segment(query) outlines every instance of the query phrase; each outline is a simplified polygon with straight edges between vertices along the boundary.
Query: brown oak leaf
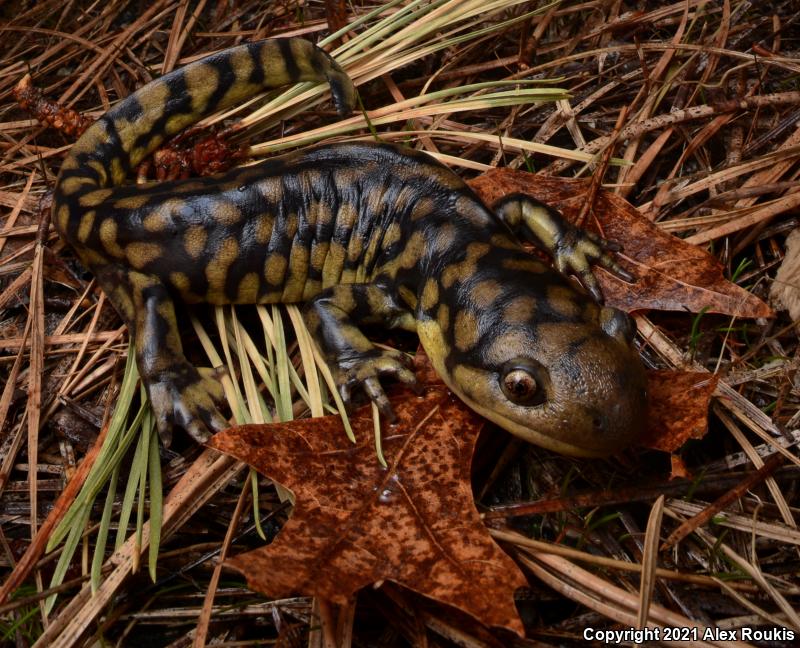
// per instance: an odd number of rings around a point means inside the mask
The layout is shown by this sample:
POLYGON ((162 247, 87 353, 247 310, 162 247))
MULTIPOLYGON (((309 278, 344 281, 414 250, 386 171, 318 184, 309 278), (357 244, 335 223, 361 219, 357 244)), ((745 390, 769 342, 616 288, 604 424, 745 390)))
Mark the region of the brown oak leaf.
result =
POLYGON ((672 452, 678 449, 689 439, 698 439, 703 437, 707 431, 709 402, 720 377, 706 372, 673 371, 665 370, 650 370, 648 374, 648 422, 645 434, 639 443, 645 447, 672 452))
MULTIPOLYGON (((698 312, 705 308, 710 312, 755 318, 772 316, 773 312, 765 302, 724 278, 721 265, 712 255, 665 232, 644 217, 626 199, 600 188, 586 224, 588 230, 598 232, 607 239, 622 244, 621 264, 638 279, 632 285, 599 268, 596 273, 607 303, 626 311, 649 309, 698 312)), ((492 169, 468 183, 488 205, 508 193, 523 192, 556 208, 571 222, 575 221, 588 195, 590 180, 541 176, 527 172, 505 169, 492 169)))
POLYGON ((387 579, 468 613, 486 625, 502 627, 522 635, 522 625, 514 606, 513 591, 527 583, 515 564, 491 539, 474 505, 470 484, 470 467, 475 441, 484 421, 442 387, 428 387, 424 396, 391 399, 398 421, 384 429, 383 450, 389 468, 382 468, 376 460, 370 407, 357 411, 350 421, 359 443, 353 445, 346 439, 339 417, 300 420, 282 424, 240 426, 215 435, 210 445, 245 462, 294 492, 297 501, 292 515, 272 544, 231 559, 228 563, 246 576, 249 587, 275 598, 300 593, 324 598, 342 605, 360 588, 387 579))

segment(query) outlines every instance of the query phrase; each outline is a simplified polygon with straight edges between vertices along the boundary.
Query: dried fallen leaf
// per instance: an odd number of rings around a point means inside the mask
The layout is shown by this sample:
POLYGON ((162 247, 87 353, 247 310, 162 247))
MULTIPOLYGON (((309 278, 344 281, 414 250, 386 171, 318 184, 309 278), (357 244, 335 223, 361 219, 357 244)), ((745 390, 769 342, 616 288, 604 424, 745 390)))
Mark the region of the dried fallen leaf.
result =
POLYGON ((717 385, 718 377, 706 372, 648 371, 648 424, 644 437, 640 440, 640 444, 649 448, 673 452, 683 445, 689 439, 699 439, 705 435, 707 428, 707 418, 710 399, 717 385))
MULTIPOLYGON (((597 192, 594 206, 587 221, 587 228, 597 232, 594 215, 604 237, 622 245, 622 265, 638 278, 635 284, 629 284, 600 269, 596 272, 607 303, 627 311, 647 309, 699 312, 705 308, 710 312, 747 317, 769 317, 774 314, 766 303, 723 277, 721 265, 712 255, 663 231, 646 219, 627 200, 602 189, 597 192)), ((526 172, 495 168, 468 183, 486 203, 490 204, 505 194, 516 192, 526 193, 558 209, 569 221, 574 221, 579 213, 589 190, 590 180, 540 176, 526 172)))
POLYGON ((800 228, 792 231, 787 238, 785 244, 785 254, 770 290, 770 296, 772 303, 778 307, 788 310, 791 319, 796 322, 800 321, 800 228))
POLYGON ((271 545, 236 557, 228 562, 246 576, 250 587, 275 598, 297 593, 316 596, 344 605, 359 588, 388 579, 469 614, 486 625, 504 627, 522 636, 522 625, 513 603, 513 591, 527 583, 515 564, 491 539, 474 506, 470 484, 470 468, 475 440, 484 422, 442 387, 429 387, 422 398, 405 395, 392 399, 398 422, 384 430, 383 451, 389 465, 385 470, 377 463, 372 438, 371 410, 363 407, 351 419, 358 445, 348 443, 338 417, 315 418, 282 424, 238 426, 214 436, 210 445, 244 461, 294 492, 297 502, 292 516, 271 545))

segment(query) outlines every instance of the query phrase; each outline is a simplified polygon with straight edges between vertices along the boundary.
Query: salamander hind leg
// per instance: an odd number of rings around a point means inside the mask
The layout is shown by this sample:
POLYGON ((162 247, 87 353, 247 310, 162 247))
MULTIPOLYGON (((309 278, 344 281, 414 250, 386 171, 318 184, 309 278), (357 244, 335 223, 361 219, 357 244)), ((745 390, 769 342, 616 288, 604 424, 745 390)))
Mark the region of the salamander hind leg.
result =
MULTIPOLYGON (((160 437, 165 446, 170 446, 174 426, 184 428, 199 443, 207 442, 212 433, 226 429, 228 425, 215 405, 224 398, 220 383, 211 376, 198 370, 184 356, 178 330, 173 302, 165 286, 158 278, 140 272, 117 270, 115 284, 103 287, 128 324, 135 341, 138 368, 152 407, 160 437)), ((97 273, 103 283, 105 273, 97 273)))
POLYGON ((390 328, 414 329, 413 314, 401 305, 387 288, 374 284, 343 284, 326 289, 307 303, 303 315, 311 333, 331 366, 342 399, 349 405, 354 388, 361 387, 388 420, 394 420, 392 409, 382 387, 380 377, 389 376, 411 386, 416 386, 416 379, 407 356, 401 352, 377 348, 367 339, 355 323, 380 323, 390 328))
POLYGON ((599 264, 625 281, 634 282, 635 278, 616 262, 613 253, 620 250, 618 246, 590 232, 579 229, 564 219, 557 210, 525 194, 511 194, 501 199, 493 205, 493 212, 518 236, 541 246, 552 256, 557 270, 563 274, 573 272, 579 277, 581 282, 598 302, 603 302, 599 286, 591 268, 592 264, 599 264))

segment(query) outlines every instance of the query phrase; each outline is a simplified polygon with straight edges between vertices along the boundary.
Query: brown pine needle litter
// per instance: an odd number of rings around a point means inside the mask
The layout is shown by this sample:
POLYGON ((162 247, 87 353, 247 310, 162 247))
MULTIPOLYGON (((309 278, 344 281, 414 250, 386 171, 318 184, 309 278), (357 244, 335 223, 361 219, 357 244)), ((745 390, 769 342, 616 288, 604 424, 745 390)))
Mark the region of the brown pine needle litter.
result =
MULTIPOLYGON (((523 2, 519 0, 353 0, 70 2, 17 0, 0 6, 0 646, 156 646, 414 646, 570 645, 631 629, 679 630, 692 645, 793 645, 800 632, 800 532, 797 528, 800 424, 800 349, 797 324, 788 316, 799 247, 784 245, 800 214, 800 18, 795 1, 761 3, 702 0, 675 2, 523 2), (611 191, 628 200, 650 223, 715 255, 725 278, 764 300, 779 294, 775 318, 755 320, 706 312, 637 311, 638 343, 648 367, 718 375, 706 437, 687 441, 672 453, 635 448, 608 460, 572 460, 516 441, 488 425, 473 463, 473 488, 485 525, 529 579, 515 601, 528 638, 520 640, 389 583, 367 588, 345 606, 303 597, 269 600, 247 590, 239 573, 217 567, 219 555, 235 556, 272 540, 291 514, 294 496, 243 465, 177 436, 169 451, 160 447, 129 356, 127 331, 92 279, 48 223, 49 193, 74 133, 145 82, 211 52, 254 39, 293 35, 319 42, 347 67, 366 109, 338 122, 315 89, 304 86, 262 97, 208 122, 256 159, 322 141, 382 138, 424 150, 469 179, 497 166, 591 180, 580 214, 591 224, 598 192, 611 191), (25 75, 28 103, 50 127, 34 118, 13 95, 25 75)), ((183 344, 199 365, 216 366, 237 423, 284 421, 343 410, 296 310, 270 307, 196 308, 186 316, 183 344)), ((378 341, 414 353, 416 340, 377 331, 378 341)))

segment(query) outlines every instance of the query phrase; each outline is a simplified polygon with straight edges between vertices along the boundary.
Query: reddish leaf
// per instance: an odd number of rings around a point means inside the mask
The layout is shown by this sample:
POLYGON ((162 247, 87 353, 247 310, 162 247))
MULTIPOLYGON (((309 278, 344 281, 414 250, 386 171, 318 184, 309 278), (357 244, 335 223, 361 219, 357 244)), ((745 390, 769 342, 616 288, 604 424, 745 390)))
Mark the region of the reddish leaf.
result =
POLYGON ((26 74, 12 90, 12 95, 19 105, 40 122, 58 130, 69 136, 79 137, 94 120, 46 98, 41 90, 33 85, 30 74, 26 74))
POLYGON ((707 416, 710 399, 718 383, 718 376, 703 372, 648 371, 648 428, 640 444, 650 448, 673 452, 689 439, 699 439, 705 435, 707 428, 707 416))
MULTIPOLYGON (((721 266, 712 255, 665 232, 646 219, 626 200, 610 192, 600 189, 586 225, 589 230, 598 232, 597 221, 604 237, 623 246, 622 265, 638 278, 636 284, 629 284, 602 270, 596 272, 607 303, 627 311, 650 309, 700 312, 704 307, 710 312, 747 317, 769 317, 774 314, 767 304, 747 291, 724 279, 721 266)), ((507 193, 516 192, 526 193, 560 210, 568 220, 574 221, 579 213, 589 189, 590 180, 552 177, 505 169, 492 169, 469 183, 488 205, 507 193)))
POLYGON ((690 479, 692 476, 683 459, 680 455, 672 454, 670 458, 671 463, 670 480, 679 479, 690 479))
POLYGON ((248 463, 293 491, 297 499, 294 513, 273 543, 228 561, 247 577, 249 587, 276 598, 296 593, 318 596, 343 605, 359 588, 388 579, 468 613, 487 625, 503 627, 522 635, 522 625, 514 607, 513 591, 527 583, 515 564, 491 539, 474 506, 470 484, 470 465, 475 441, 484 421, 441 387, 429 387, 423 397, 404 396, 392 400, 399 422, 384 430, 383 451, 390 468, 384 470, 376 461, 370 408, 361 409, 350 419, 359 444, 348 443, 338 417, 301 420, 285 424, 241 426, 215 435, 210 445, 248 463))

